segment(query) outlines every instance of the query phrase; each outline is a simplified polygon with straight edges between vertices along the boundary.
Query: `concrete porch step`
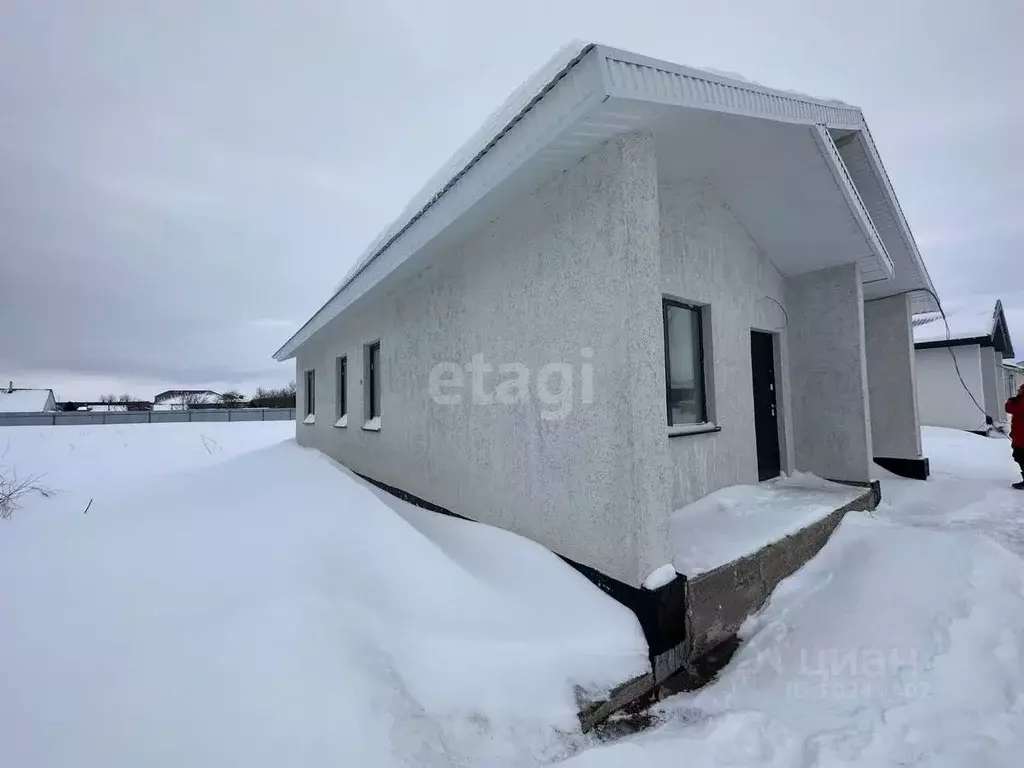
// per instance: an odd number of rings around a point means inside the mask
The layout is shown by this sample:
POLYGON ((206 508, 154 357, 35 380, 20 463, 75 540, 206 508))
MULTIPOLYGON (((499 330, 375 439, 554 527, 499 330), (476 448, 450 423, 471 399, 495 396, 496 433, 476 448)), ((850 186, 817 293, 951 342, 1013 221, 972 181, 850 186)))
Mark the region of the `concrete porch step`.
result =
MULTIPOLYGON (((825 515, 742 556, 691 576, 682 574, 674 581, 653 593, 656 626, 681 633, 674 645, 663 638, 647 638, 652 645, 652 672, 617 687, 605 701, 581 703, 580 720, 584 731, 591 730, 616 713, 624 712, 638 715, 658 700, 683 690, 692 690, 709 682, 728 661, 738 645, 737 632, 746 618, 761 609, 781 581, 795 573, 822 549, 847 512, 874 509, 880 501, 877 486, 866 487, 850 487, 836 497, 841 503, 825 515)), ((644 629, 650 635, 650 622, 644 629)), ((762 512, 771 508, 762 504, 762 512)))

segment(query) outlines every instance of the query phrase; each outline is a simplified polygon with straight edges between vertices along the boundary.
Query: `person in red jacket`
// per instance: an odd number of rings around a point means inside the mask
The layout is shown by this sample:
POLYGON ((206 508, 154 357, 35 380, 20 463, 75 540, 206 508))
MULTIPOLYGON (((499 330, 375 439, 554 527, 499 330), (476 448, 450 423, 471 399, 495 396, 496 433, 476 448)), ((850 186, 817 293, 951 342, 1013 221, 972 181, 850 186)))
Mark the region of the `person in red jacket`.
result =
MULTIPOLYGON (((1014 459, 1021 468, 1022 478, 1024 478, 1024 384, 1022 384, 1016 396, 1010 398, 1005 405, 1006 412, 1012 416, 1011 431, 1010 435, 1014 459)), ((1022 482, 1014 484, 1014 488, 1024 491, 1024 479, 1022 482)))

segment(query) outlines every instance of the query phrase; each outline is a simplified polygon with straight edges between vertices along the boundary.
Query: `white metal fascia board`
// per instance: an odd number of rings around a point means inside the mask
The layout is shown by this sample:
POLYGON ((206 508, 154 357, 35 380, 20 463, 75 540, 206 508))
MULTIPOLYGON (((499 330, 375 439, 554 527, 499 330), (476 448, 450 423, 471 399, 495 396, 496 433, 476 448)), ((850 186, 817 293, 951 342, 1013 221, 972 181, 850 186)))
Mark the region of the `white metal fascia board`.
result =
POLYGON ((863 124, 863 116, 860 109, 854 106, 770 88, 761 85, 663 61, 604 46, 597 46, 609 95, 617 97, 792 122, 826 125, 833 128, 859 129, 863 124))
POLYGON ((1015 355, 1007 321, 1001 299, 997 300, 994 316, 995 321, 993 332, 993 337, 1001 331, 1005 337, 1005 345, 1004 354, 1012 359, 1015 355))
POLYGON ((417 212, 377 247, 323 306, 273 355, 277 361, 287 360, 318 331, 458 218, 490 191, 550 143, 569 126, 605 98, 600 73, 588 55, 594 46, 589 45, 535 95, 476 155, 417 212))
POLYGON ((869 244, 881 270, 885 273, 884 277, 873 280, 893 278, 894 272, 894 265, 862 199, 828 130, 821 125, 814 125, 813 129, 815 138, 825 160, 829 166, 838 187, 846 199, 857 223, 869 244))
MULTIPOLYGON (((937 296, 936 290, 901 207, 889 177, 873 139, 869 128, 865 120, 858 138, 864 148, 876 175, 884 190, 889 205, 893 211, 901 233, 904 244, 916 267, 927 289, 937 296)), ((938 306, 930 295, 926 301, 937 311, 938 306)))
MULTIPOLYGON (((278 361, 290 358, 310 337, 457 218, 597 102, 612 95, 638 101, 711 110, 789 122, 827 126, 840 129, 857 129, 865 127, 860 109, 841 103, 821 100, 654 59, 603 46, 582 43, 567 64, 547 79, 530 79, 527 102, 492 136, 479 132, 471 142, 479 139, 484 146, 466 163, 444 170, 442 184, 425 202, 407 210, 371 247, 332 297, 273 355, 278 361), (581 79, 588 83, 579 99, 553 98, 554 94, 579 89, 581 79)), ((882 246, 882 265, 889 259, 882 246)))

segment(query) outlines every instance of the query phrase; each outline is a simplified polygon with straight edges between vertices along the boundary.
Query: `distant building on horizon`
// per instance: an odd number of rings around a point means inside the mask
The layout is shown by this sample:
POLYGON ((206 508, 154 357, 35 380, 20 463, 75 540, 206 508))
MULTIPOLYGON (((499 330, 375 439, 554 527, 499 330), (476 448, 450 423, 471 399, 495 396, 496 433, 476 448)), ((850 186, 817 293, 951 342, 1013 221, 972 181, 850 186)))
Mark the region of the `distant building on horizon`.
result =
POLYGON ((193 407, 206 405, 219 402, 222 394, 206 389, 176 389, 164 391, 155 395, 153 401, 153 410, 186 410, 193 407))
POLYGON ((58 410, 52 389, 26 388, 14 388, 13 382, 9 382, 8 387, 0 390, 0 413, 25 413, 54 411, 58 410))

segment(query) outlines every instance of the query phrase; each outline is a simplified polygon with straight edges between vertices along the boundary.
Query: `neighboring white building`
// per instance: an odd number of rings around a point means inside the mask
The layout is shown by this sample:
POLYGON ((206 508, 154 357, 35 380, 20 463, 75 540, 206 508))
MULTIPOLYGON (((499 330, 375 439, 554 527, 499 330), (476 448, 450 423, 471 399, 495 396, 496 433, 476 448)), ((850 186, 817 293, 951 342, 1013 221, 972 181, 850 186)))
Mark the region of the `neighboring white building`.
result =
POLYGON ((20 413, 49 412, 56 411, 57 409, 52 389, 14 388, 12 383, 5 389, 0 389, 0 413, 20 413))
POLYGON ((1015 355, 1001 300, 993 306, 954 302, 945 308, 949 331, 941 315, 935 311, 914 317, 914 330, 917 388, 921 422, 927 425, 942 426, 984 433, 989 424, 1000 424, 1007 420, 1003 404, 1013 391, 1003 363, 1015 355))
POLYGON ((330 300, 274 355, 296 361, 298 443, 317 448, 363 476, 441 508, 529 536, 617 588, 637 589, 648 574, 673 560, 668 530, 672 512, 721 488, 801 470, 850 484, 870 485, 876 460, 910 475, 926 476, 914 385, 911 313, 935 309, 932 284, 859 108, 803 96, 598 45, 585 45, 556 60, 516 94, 372 245, 330 300))
POLYGON ((1016 394, 1024 383, 1024 361, 1012 362, 1004 362, 1003 363, 1005 382, 1005 386, 1008 396, 1012 396, 1016 394))

